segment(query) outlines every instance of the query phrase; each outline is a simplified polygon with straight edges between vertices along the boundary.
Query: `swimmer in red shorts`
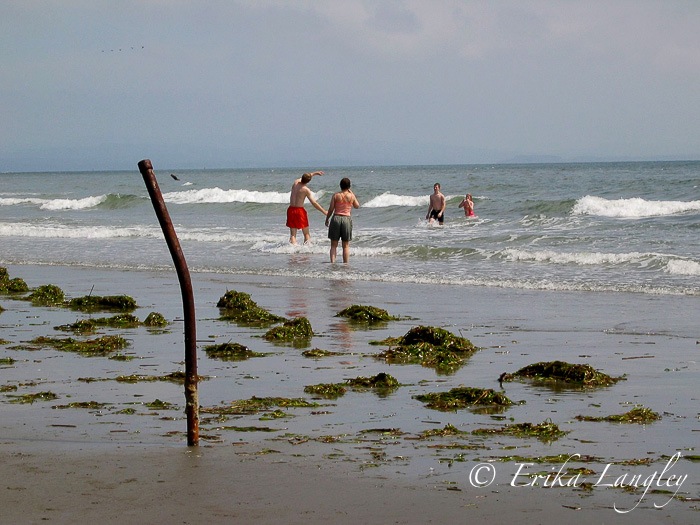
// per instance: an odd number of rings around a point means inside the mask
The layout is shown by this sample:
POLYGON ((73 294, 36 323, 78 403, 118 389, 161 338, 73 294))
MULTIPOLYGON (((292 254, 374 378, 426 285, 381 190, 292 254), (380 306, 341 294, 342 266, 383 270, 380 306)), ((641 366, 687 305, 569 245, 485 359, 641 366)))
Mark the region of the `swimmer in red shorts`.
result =
POLYGON ((311 191, 307 185, 311 180, 313 176, 324 175, 324 171, 316 171, 309 173, 304 173, 301 178, 296 179, 292 187, 290 197, 290 205, 287 211, 287 219, 286 226, 290 228, 290 237, 289 242, 292 244, 297 244, 296 236, 298 228, 302 230, 304 237, 304 244, 310 243, 309 224, 307 213, 304 207, 304 202, 306 198, 314 207, 325 215, 327 212, 321 205, 316 202, 311 191))

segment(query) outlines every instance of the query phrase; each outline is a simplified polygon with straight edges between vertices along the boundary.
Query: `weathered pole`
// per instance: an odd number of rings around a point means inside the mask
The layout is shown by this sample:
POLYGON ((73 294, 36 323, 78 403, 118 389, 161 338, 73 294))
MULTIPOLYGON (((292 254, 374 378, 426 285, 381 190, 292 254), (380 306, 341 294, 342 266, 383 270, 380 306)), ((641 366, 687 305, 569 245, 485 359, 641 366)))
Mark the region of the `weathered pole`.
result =
POLYGON ((190 274, 175 231, 153 171, 153 167, 150 159, 144 159, 137 164, 142 175, 174 263, 180 284, 182 298, 185 329, 185 391, 187 426, 187 440, 188 446, 197 446, 199 442, 199 417, 198 384, 196 346, 196 322, 194 300, 190 274))

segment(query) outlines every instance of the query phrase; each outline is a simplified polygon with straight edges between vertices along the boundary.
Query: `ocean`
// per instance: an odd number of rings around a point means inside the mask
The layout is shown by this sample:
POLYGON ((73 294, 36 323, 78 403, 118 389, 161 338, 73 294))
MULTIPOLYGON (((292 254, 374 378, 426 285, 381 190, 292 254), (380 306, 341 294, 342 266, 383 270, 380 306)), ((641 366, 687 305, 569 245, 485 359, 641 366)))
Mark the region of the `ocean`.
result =
MULTIPOLYGON (((342 177, 349 177, 362 208, 353 211, 354 231, 349 265, 330 264, 324 217, 307 203, 311 226, 312 246, 290 246, 285 220, 291 183, 305 171, 299 168, 202 170, 154 169, 191 272, 332 279, 372 282, 461 285, 536 290, 614 292, 700 296, 700 161, 683 162, 651 162, 496 165, 341 167, 310 166, 308 170, 323 169, 326 175, 314 178, 309 186, 320 203, 326 208, 342 177), (439 182, 447 199, 445 226, 430 225, 424 220, 433 183, 439 182), (466 219, 458 204, 467 192, 473 196, 477 218, 466 219)), ((0 265, 38 264, 108 269, 165 270, 173 265, 135 161, 133 171, 103 172, 0 173, 0 265)))

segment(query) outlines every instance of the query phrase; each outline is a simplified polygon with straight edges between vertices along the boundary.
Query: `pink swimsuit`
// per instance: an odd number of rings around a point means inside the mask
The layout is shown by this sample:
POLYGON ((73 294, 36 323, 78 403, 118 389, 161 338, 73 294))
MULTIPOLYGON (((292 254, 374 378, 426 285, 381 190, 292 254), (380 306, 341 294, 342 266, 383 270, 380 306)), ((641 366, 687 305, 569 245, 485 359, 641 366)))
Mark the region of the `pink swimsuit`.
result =
POLYGON ((351 216, 352 202, 348 202, 346 199, 342 197, 336 199, 335 203, 334 214, 340 216, 351 216))

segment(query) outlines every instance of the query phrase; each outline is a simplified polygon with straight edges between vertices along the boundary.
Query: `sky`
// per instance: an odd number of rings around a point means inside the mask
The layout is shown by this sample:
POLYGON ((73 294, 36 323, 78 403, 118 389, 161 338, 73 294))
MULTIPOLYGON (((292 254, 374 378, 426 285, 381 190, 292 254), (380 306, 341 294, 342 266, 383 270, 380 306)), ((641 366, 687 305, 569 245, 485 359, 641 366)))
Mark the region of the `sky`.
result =
POLYGON ((156 169, 287 167, 321 168, 332 166, 471 164, 535 161, 700 160, 700 3, 696 0, 488 0, 196 0, 3 0, 0 4, 0 172, 134 169, 140 159, 150 158, 156 169))

